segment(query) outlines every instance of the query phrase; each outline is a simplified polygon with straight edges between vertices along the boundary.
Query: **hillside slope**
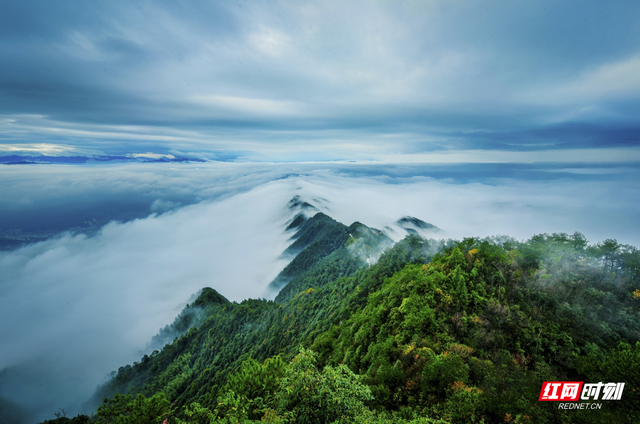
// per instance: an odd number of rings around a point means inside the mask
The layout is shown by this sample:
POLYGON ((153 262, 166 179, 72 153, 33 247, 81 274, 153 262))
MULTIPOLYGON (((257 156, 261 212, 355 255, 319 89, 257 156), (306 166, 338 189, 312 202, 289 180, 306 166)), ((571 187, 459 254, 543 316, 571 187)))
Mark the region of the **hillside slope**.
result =
MULTIPOLYGON (((360 224, 342 226, 324 215, 315 219, 327 236, 344 241, 300 264, 276 301, 257 300, 229 303, 208 288, 194 303, 201 312, 190 330, 162 349, 121 370, 95 395, 95 401, 108 396, 98 410, 97 422, 144 422, 191 423, 264 421, 269 422, 452 422, 456 423, 633 422, 640 420, 640 254, 634 247, 617 245, 612 239, 589 247, 581 234, 538 235, 523 244, 508 239, 435 242, 412 235, 385 251, 372 266, 363 259, 387 243, 383 234, 360 224), (605 401, 598 411, 558 409, 557 402, 538 402, 542 381, 626 382, 622 401, 605 401)), ((300 254, 324 239, 311 237, 300 254)))

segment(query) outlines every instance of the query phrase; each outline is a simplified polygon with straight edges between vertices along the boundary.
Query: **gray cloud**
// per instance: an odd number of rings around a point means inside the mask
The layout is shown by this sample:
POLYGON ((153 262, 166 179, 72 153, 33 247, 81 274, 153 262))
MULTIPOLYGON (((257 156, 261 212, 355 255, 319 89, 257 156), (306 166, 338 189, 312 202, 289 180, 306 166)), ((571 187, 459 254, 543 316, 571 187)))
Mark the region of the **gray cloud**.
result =
MULTIPOLYGON (((640 92, 639 6, 625 1, 614 8, 599 2, 501 1, 474 3, 428 2, 387 3, 383 2, 211 2, 105 2, 8 2, 2 4, 0 53, 4 59, 0 72, 0 112, 23 124, 22 131, 10 131, 12 126, 6 123, 0 137, 22 143, 37 137, 45 142, 65 140, 71 144, 110 152, 138 145, 193 151, 224 149, 278 154, 290 143, 316 148, 305 160, 335 144, 336 130, 352 145, 352 153, 368 159, 367 144, 393 151, 380 134, 394 135, 394 143, 406 149, 457 148, 456 139, 487 149, 503 148, 463 136, 469 131, 517 133, 572 122, 638 127, 636 111, 640 92), (33 122, 33 115, 45 116, 49 124, 33 122), (50 128, 63 129, 56 135, 50 128), (429 143, 435 136, 441 143, 429 143), (120 133, 115 139, 107 133, 120 133)), ((545 137, 530 144, 547 144, 545 137)))

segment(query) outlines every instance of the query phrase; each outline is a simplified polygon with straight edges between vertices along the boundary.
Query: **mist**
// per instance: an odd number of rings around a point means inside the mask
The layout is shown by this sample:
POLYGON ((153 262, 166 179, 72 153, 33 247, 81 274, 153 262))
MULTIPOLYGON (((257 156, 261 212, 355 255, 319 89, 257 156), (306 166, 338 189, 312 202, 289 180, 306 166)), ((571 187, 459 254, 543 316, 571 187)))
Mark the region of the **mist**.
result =
POLYGON ((162 327, 172 321, 193 294, 205 286, 213 287, 229 299, 239 301, 248 297, 259 297, 264 287, 287 264, 278 257, 286 247, 289 236, 282 231, 288 218, 286 206, 290 193, 273 184, 265 184, 251 191, 216 201, 207 201, 160 215, 155 214, 125 223, 111 222, 92 237, 68 233, 0 256, 0 265, 2 269, 0 307, 3 317, 0 333, 0 369, 10 368, 0 383, 0 395, 41 410, 41 419, 50 416, 60 407, 73 412, 109 371, 138 359, 151 337, 162 327), (23 371, 31 368, 30 363, 47 364, 39 367, 33 378, 26 378, 23 371))
POLYGON ((292 234, 284 230, 294 214, 286 205, 295 194, 347 226, 355 221, 382 230, 396 242, 408 234, 396 221, 405 216, 417 217, 442 229, 430 237, 455 238, 504 234, 521 240, 542 232, 583 232, 591 243, 610 238, 639 246, 640 190, 635 183, 637 171, 583 172, 539 170, 536 179, 506 173, 496 176, 472 170, 485 178, 464 179, 459 168, 438 169, 362 164, 210 164, 63 167, 47 166, 11 171, 0 170, 8 183, 0 207, 7 216, 52 203, 52 208, 72 214, 76 208, 107 193, 115 199, 141 199, 137 217, 126 221, 112 220, 91 235, 70 231, 0 255, 0 396, 33 410, 39 420, 50 418, 61 407, 69 413, 86 412, 80 406, 111 371, 140 358, 154 335, 177 316, 192 296, 203 287, 211 287, 233 301, 265 296, 267 286, 287 263, 281 256, 292 234), (66 200, 54 205, 54 198, 66 200))

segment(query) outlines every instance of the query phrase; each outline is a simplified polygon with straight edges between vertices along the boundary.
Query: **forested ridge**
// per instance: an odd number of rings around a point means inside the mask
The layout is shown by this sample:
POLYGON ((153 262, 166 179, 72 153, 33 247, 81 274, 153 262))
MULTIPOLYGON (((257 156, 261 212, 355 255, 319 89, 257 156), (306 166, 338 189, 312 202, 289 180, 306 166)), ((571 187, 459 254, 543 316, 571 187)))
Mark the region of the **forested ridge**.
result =
POLYGON ((411 235, 394 245, 383 233, 359 223, 347 227, 320 213, 298 225, 293 245, 297 255, 272 285, 284 286, 275 300, 249 299, 239 303, 229 301, 208 287, 159 335, 183 334, 139 361, 122 367, 92 397, 98 408, 94 416, 59 417, 46 423, 243 423, 247 422, 300 423, 356 422, 361 423, 501 423, 640 422, 640 253, 634 247, 618 244, 615 240, 589 245, 582 234, 540 234, 523 243, 507 238, 434 241, 411 235), (557 402, 538 402, 542 381, 626 382, 621 401, 604 401, 601 411, 558 409, 557 402))

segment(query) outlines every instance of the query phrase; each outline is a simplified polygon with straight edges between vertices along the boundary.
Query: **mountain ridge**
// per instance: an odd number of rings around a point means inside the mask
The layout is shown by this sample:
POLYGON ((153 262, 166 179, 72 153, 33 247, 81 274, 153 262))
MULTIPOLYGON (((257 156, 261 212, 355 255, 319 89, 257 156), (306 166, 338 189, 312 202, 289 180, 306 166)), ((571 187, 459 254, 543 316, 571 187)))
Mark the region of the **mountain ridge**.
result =
POLYGON ((394 245, 384 233, 357 222, 347 227, 319 211, 297 228, 293 243, 298 253, 281 274, 289 278, 274 300, 248 299, 240 303, 230 302, 213 289, 205 289, 189 308, 202 311, 193 325, 172 342, 133 365, 124 366, 93 395, 93 408, 106 398, 98 411, 97 422, 112 422, 127 410, 155 410, 153 418, 175 422, 248 422, 268 419, 272 422, 316 422, 329 416, 348 422, 394 423, 541 422, 631 422, 640 417, 640 396, 633 390, 640 379, 640 319, 640 255, 637 249, 609 241, 589 246, 581 233, 538 235, 523 243, 508 238, 429 241, 413 233, 394 245), (558 411, 554 403, 536 401, 543 381, 626 381, 625 396, 615 407, 591 415, 577 411, 558 411), (294 401, 294 387, 308 387, 318 397, 308 397, 304 389, 294 401), (323 385, 325 381, 341 381, 340 385, 323 385), (346 395, 341 388, 348 387, 353 395, 346 395), (599 364, 610 364, 605 371, 599 364))

